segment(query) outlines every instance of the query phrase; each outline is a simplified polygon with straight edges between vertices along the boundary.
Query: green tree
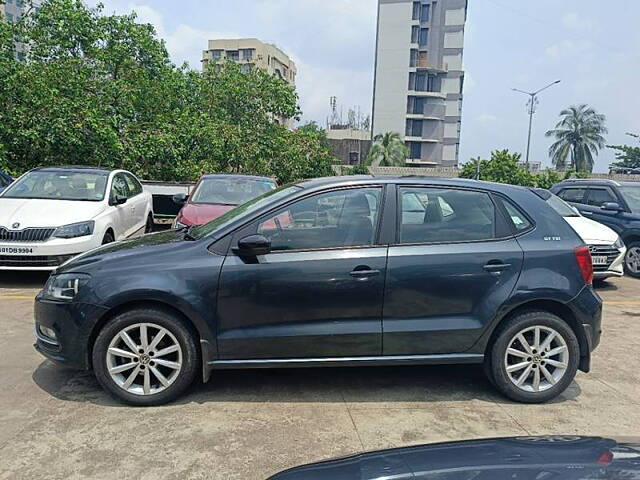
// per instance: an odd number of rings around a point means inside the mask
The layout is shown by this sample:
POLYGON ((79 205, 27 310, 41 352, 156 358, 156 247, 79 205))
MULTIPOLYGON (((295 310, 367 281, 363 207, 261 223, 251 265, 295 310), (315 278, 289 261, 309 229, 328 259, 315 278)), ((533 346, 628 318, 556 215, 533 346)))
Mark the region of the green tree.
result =
MULTIPOLYGON (((607 147, 616 151, 616 158, 618 162, 612 164, 611 167, 629 168, 631 169, 636 168, 640 168, 640 146, 618 145, 610 145, 607 147)), ((640 139, 640 135, 630 133, 626 134, 636 139, 640 139)))
POLYGON ((535 176, 525 169, 518 166, 522 156, 520 153, 511 153, 506 149, 504 150, 497 150, 492 152, 490 160, 481 160, 479 159, 466 163, 461 170, 460 175, 461 178, 476 178, 478 165, 478 161, 480 161, 480 180, 511 184, 516 185, 531 186, 535 185, 535 176))
POLYGON ((546 136, 556 139, 548 151, 554 165, 557 169, 563 169, 567 167, 573 168, 578 171, 592 172, 594 165, 594 156, 606 145, 604 136, 609 132, 605 126, 606 119, 604 115, 597 113, 594 109, 584 104, 570 107, 560 113, 561 119, 557 124, 555 128, 546 132, 546 136))
POLYGON ((399 133, 388 132, 376 135, 373 140, 373 144, 368 155, 367 160, 368 165, 387 167, 388 166, 405 166, 409 152, 399 133))

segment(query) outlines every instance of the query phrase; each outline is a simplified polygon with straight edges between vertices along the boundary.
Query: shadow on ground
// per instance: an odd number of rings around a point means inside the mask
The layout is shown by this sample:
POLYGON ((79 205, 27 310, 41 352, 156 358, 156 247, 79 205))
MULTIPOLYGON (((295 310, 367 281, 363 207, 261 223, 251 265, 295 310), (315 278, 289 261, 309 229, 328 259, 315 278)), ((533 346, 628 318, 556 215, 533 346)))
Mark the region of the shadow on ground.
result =
MULTIPOLYGON (((235 403, 340 403, 414 404, 441 402, 468 402, 514 404, 496 392, 485 377, 481 366, 458 365, 452 366, 367 367, 253 370, 215 371, 210 382, 204 385, 198 381, 187 395, 177 401, 173 405, 196 403, 200 404, 235 403)), ((79 372, 61 368, 45 360, 33 373, 32 378, 40 388, 59 400, 82 403, 87 402, 110 407, 120 407, 125 406, 103 391, 91 372, 79 372)), ((567 391, 551 403, 560 403, 577 400, 581 393, 580 387, 574 382, 567 391)))
POLYGON ((26 289, 35 288, 39 289, 43 287, 49 275, 49 272, 12 271, 0 271, 0 289, 4 288, 19 289, 26 289))

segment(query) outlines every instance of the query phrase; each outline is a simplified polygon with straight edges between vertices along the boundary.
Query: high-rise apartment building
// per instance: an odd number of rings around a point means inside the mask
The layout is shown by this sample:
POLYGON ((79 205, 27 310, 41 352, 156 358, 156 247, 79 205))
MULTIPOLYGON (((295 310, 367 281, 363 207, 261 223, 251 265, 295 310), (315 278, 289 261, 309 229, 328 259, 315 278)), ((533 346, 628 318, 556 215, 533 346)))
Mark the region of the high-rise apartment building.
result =
MULTIPOLYGON (((37 9, 41 3, 41 0, 33 0, 29 2, 25 0, 5 0, 5 4, 0 4, 0 20, 2 19, 10 23, 18 22, 21 18, 32 6, 37 9)), ((19 58, 23 58, 26 47, 23 43, 16 43, 16 56, 19 58)))
POLYGON ((240 64, 242 69, 248 71, 254 68, 258 68, 270 74, 281 78, 295 86, 297 71, 295 63, 281 50, 273 44, 266 44, 255 38, 247 39, 231 39, 209 40, 208 49, 203 52, 203 67, 211 62, 232 61, 240 64))
POLYGON ((464 75, 462 61, 463 57, 464 33, 467 11, 467 0, 379 0, 373 121, 373 133, 397 132, 403 135, 410 152, 407 165, 428 167, 439 166, 456 166, 458 162, 464 75))

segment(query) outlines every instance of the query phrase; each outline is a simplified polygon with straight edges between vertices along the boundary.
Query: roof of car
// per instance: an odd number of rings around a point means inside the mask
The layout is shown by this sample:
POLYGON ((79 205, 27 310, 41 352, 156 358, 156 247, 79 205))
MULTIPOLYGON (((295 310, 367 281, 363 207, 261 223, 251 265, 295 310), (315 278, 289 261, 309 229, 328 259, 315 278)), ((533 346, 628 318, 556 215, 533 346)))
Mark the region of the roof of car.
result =
POLYGON ((354 175, 352 176, 326 177, 303 181, 297 184, 305 189, 329 186, 341 186, 356 185, 366 183, 389 183, 405 185, 414 185, 418 184, 425 185, 458 187, 469 188, 477 188, 506 193, 515 189, 522 190, 525 188, 523 187, 506 184, 466 179, 452 178, 445 178, 422 176, 383 176, 361 175, 354 175))
POLYGON ((53 166, 51 167, 44 167, 36 168, 30 171, 53 172, 58 172, 65 171, 74 172, 103 173, 110 173, 115 170, 103 168, 88 166, 53 166))
POLYGON ((594 185, 615 186, 619 186, 625 183, 634 183, 632 182, 619 182, 614 180, 608 179, 593 178, 591 179, 570 179, 564 180, 557 185, 594 185))
POLYGON ((246 179, 264 181, 275 182, 275 180, 271 178, 267 177, 250 175, 236 174, 204 174, 201 178, 218 178, 241 179, 246 179))

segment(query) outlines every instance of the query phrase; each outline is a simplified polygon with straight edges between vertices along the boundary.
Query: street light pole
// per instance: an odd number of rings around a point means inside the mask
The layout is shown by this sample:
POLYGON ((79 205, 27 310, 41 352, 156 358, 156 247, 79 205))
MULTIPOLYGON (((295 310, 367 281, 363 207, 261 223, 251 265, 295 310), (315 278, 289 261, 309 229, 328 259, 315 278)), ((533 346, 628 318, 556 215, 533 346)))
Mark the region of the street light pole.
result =
POLYGON ((534 92, 529 92, 514 88, 511 90, 528 95, 530 97, 527 104, 529 116, 529 121, 528 136, 525 168, 529 170, 530 151, 532 131, 533 116, 539 103, 538 94, 547 89, 561 82, 561 80, 558 80, 534 92))

